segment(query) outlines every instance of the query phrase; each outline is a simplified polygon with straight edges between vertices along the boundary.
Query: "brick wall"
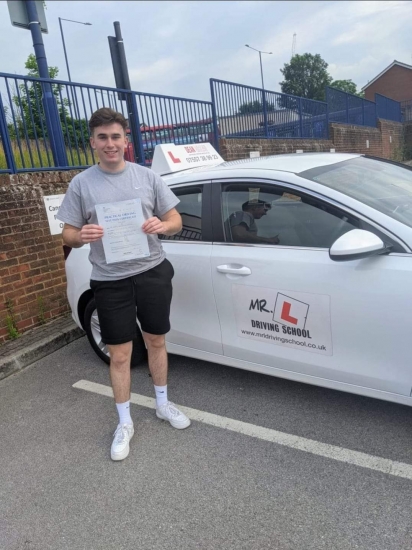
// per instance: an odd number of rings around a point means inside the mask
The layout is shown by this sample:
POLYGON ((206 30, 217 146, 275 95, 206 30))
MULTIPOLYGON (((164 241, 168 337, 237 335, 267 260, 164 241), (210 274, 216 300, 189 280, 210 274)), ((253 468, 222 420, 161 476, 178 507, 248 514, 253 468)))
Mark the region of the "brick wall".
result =
POLYGON ((404 141, 404 128, 402 123, 398 123, 382 119, 378 121, 378 127, 381 133, 382 139, 382 152, 381 157, 398 161, 403 161, 404 141))
POLYGON ((6 301, 11 305, 17 328, 20 332, 40 324, 42 317, 46 320, 59 316, 68 311, 62 242, 61 235, 51 235, 42 196, 65 193, 68 183, 77 172, 43 172, 14 175, 0 175, 0 343, 9 338, 6 319, 10 313, 6 306, 6 301))
POLYGON ((379 120, 377 128, 359 126, 344 124, 330 123, 330 138, 334 144, 336 152, 349 152, 365 154, 393 160, 402 160, 403 142, 403 124, 385 120, 379 120))
POLYGON ((329 124, 330 140, 268 139, 231 139, 221 138, 219 142, 221 156, 227 161, 248 158, 251 151, 259 151, 261 156, 289 153, 295 153, 297 149, 306 152, 320 152, 329 151, 332 147, 338 152, 349 152, 365 154, 395 160, 402 160, 403 142, 403 124, 385 120, 379 120, 377 128, 334 123, 329 124))
POLYGON ((386 72, 378 79, 365 89, 365 98, 372 101, 375 101, 375 92, 398 101, 403 101, 412 99, 412 70, 398 65, 395 65, 386 72))
POLYGON ((329 127, 329 133, 331 141, 332 141, 337 152, 361 153, 376 156, 381 156, 382 146, 382 139, 381 132, 379 128, 366 127, 344 124, 331 123, 329 127))
POLYGON ((294 153, 298 150, 303 150, 303 152, 329 152, 330 148, 334 147, 332 141, 328 140, 315 140, 309 139, 305 140, 293 139, 232 139, 220 138, 219 142, 220 152, 221 156, 227 161, 248 158, 251 151, 259 151, 261 156, 290 153, 294 153))

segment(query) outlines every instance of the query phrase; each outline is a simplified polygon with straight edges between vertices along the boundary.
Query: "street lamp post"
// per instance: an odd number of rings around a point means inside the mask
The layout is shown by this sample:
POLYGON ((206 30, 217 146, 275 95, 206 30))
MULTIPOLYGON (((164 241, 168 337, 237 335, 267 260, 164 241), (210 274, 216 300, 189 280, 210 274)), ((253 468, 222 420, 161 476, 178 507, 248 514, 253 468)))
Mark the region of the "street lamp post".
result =
POLYGON ((268 119, 267 114, 266 95, 264 87, 262 60, 261 55, 262 53, 271 55, 273 53, 271 52, 267 52, 256 49, 247 44, 245 44, 245 46, 259 53, 260 65, 261 72, 262 88, 262 99, 263 117, 265 132, 265 136, 268 137, 268 119))
POLYGON ((262 88, 264 91, 264 82, 263 75, 262 60, 261 55, 262 53, 267 54, 272 54, 272 52, 267 52, 256 49, 247 44, 245 44, 245 46, 259 53, 260 65, 261 72, 262 88))
POLYGON ((61 21, 67 21, 76 23, 84 25, 92 25, 91 23, 87 22, 83 22, 72 20, 61 18, 59 16, 59 22, 62 40, 65 58, 68 76, 70 82, 71 82, 71 78, 68 61, 65 43, 62 24, 61 21))
MULTIPOLYGON (((71 82, 71 77, 70 73, 68 60, 65 43, 62 24, 63 19, 65 21, 72 22, 84 25, 93 25, 88 22, 81 22, 58 17, 59 22, 64 52, 67 70, 69 82, 71 82)), ((72 97, 74 106, 75 116, 78 119, 80 119, 79 107, 77 101, 77 95, 72 86, 71 88, 72 97)))

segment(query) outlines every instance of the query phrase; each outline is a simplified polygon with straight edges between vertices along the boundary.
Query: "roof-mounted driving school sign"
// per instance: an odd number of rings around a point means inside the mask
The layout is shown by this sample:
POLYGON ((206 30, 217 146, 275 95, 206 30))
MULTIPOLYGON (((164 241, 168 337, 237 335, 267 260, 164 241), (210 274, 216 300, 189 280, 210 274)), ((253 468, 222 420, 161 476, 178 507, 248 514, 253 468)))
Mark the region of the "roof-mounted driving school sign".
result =
POLYGON ((152 170, 160 175, 163 175, 196 167, 205 166, 215 166, 225 161, 217 152, 210 143, 178 145, 172 144, 162 144, 155 147, 152 165, 152 170))

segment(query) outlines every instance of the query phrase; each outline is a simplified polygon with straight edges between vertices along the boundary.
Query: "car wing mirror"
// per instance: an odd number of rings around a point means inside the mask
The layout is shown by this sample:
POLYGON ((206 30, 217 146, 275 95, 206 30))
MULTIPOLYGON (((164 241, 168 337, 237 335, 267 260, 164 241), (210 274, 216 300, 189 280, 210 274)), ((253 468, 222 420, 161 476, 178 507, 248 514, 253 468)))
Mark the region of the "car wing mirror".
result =
POLYGON ((369 231, 359 229, 355 229, 346 233, 337 239, 332 245, 329 251, 330 258, 335 261, 346 261, 360 259, 376 255, 385 254, 389 253, 392 246, 384 243, 380 237, 369 231))

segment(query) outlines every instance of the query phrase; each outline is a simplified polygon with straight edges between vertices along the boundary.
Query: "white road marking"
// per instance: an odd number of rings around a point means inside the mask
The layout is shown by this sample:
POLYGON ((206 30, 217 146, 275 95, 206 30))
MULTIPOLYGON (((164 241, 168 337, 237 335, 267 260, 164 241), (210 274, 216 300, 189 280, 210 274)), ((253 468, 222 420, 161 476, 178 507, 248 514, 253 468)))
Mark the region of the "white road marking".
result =
MULTIPOLYGON (((289 434, 198 410, 178 405, 179 409, 183 411, 190 419, 252 437, 342 462, 366 468, 398 477, 412 480, 412 465, 387 459, 348 449, 289 434)), ((84 380, 80 380, 73 385, 74 388, 81 389, 109 397, 113 397, 112 389, 108 386, 84 380)), ((131 393, 131 402, 140 406, 155 409, 155 399, 138 394, 131 393)))

